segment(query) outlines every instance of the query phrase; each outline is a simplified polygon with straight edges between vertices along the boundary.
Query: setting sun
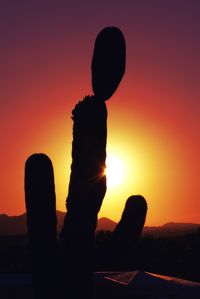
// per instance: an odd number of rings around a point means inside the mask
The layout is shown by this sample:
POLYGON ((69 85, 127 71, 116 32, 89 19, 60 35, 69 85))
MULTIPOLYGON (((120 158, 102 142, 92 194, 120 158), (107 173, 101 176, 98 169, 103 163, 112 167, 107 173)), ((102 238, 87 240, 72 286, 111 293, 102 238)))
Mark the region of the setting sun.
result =
POLYGON ((117 186, 123 182, 125 171, 125 167, 123 162, 120 158, 116 156, 111 154, 112 155, 108 155, 106 161, 106 168, 105 173, 107 177, 107 184, 108 188, 112 188, 117 186))

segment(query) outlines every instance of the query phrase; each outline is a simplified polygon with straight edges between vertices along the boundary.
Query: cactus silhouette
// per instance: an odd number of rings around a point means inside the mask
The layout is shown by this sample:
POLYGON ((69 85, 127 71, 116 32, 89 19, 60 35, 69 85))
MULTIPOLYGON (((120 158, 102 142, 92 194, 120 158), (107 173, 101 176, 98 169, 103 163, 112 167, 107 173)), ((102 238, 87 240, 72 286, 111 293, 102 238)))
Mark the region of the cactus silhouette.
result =
POLYGON ((64 267, 66 273, 70 273, 67 278, 68 279, 71 290, 76 290, 76 272, 79 268, 79 274, 82 278, 79 285, 88 299, 92 296, 93 245, 94 237, 96 227, 98 214, 104 197, 106 192, 106 178, 104 174, 105 167, 106 153, 107 125, 107 109, 104 101, 108 99, 116 89, 123 75, 125 67, 125 42, 122 34, 120 30, 116 28, 106 28, 98 34, 95 44, 92 62, 92 81, 94 96, 87 96, 80 102, 76 106, 72 113, 72 118, 74 122, 73 129, 72 160, 69 190, 66 204, 67 210, 63 229, 61 233, 61 241, 63 252, 63 260, 66 264, 64 267))
POLYGON ((128 198, 120 221, 117 226, 113 234, 113 239, 120 243, 125 247, 131 247, 137 243, 140 237, 145 221, 147 210, 147 205, 146 201, 143 197, 139 195, 135 195, 128 198))
POLYGON ((92 85, 94 93, 97 98, 104 100, 108 100, 116 90, 123 76, 125 71, 126 55, 126 46, 124 37, 122 33, 118 28, 114 27, 106 27, 99 33, 96 39, 92 61, 92 85))
POLYGON ((53 168, 50 160, 45 154, 34 154, 28 158, 25 165, 25 198, 27 213, 27 223, 30 240, 30 246, 31 266, 34 290, 36 298, 43 298, 54 293, 55 289, 56 257, 57 242, 56 221, 55 194, 53 168))
POLYGON ((113 256, 114 261, 113 264, 116 265, 117 260, 121 260, 121 264, 124 268, 128 268, 128 264, 131 259, 130 258, 133 254, 142 232, 144 225, 146 217, 147 209, 147 205, 146 201, 143 197, 139 195, 135 195, 128 198, 120 221, 116 227, 115 231, 113 233, 111 240, 112 247, 116 248, 115 249, 113 256))
POLYGON ((73 136, 72 157, 71 174, 69 187, 69 191, 66 204, 67 211, 63 228, 61 234, 61 247, 63 250, 63 260, 66 265, 64 267, 71 290, 77 290, 76 286, 77 282, 75 278, 78 268, 81 278, 80 288, 87 294, 86 298, 91 298, 92 282, 92 265, 93 241, 97 220, 97 216, 103 200, 106 190, 106 178, 104 174, 106 153, 106 143, 107 129, 106 125, 107 113, 105 103, 97 100, 93 97, 88 96, 81 102, 77 105, 73 111, 73 119, 74 123, 73 130, 73 136))
MULTIPOLYGON (((63 298, 67 294, 68 298, 78 298, 81 292, 83 297, 89 299, 93 297, 93 256, 94 250, 93 245, 98 213, 106 192, 106 177, 104 173, 106 156, 107 124, 107 111, 105 101, 109 99, 117 88, 123 76, 125 69, 125 40, 121 31, 115 27, 107 27, 102 30, 97 37, 95 44, 92 62, 92 84, 94 95, 86 97, 76 105, 72 112, 73 128, 72 156, 71 173, 68 194, 66 202, 67 211, 60 236, 59 249, 59 258, 57 254, 56 219, 55 195, 53 169, 50 159, 45 154, 34 154, 27 159, 25 167, 25 196, 27 212, 27 221, 30 240, 30 248, 34 290, 36 298, 55 297, 56 289, 63 298), (77 271, 80 278, 77 285, 77 271)), ((143 227, 146 213, 146 202, 141 196, 129 197, 121 220, 111 238, 110 244, 115 247, 124 241, 124 251, 138 240, 143 227)))
POLYGON ((96 266, 97 270, 106 270, 110 269, 114 270, 127 270, 129 267, 130 260, 134 260, 132 258, 133 255, 142 232, 145 221, 147 210, 147 205, 146 201, 143 196, 138 195, 134 195, 136 196, 131 196, 127 199, 123 213, 120 221, 117 225, 113 233, 111 233, 109 237, 96 248, 96 266))

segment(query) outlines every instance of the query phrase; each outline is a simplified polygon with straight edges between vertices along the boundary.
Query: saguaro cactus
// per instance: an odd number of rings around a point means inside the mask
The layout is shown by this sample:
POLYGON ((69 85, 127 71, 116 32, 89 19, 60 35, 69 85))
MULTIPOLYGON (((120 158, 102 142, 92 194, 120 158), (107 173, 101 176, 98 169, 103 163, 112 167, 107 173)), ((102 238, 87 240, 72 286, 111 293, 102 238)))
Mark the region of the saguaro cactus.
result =
MULTIPOLYGON (((106 154, 107 124, 107 113, 105 101, 109 99, 117 88, 123 76, 125 69, 125 40, 120 30, 114 27, 109 27, 102 30, 97 37, 95 44, 92 62, 92 84, 94 95, 85 97, 82 101, 77 104, 72 112, 73 126, 72 161, 68 196, 66 201, 67 211, 62 231, 60 237, 61 258, 58 269, 61 289, 61 294, 70 298, 78 298, 81 292, 83 297, 88 299, 92 298, 93 244, 97 218, 106 190, 106 178, 104 174, 106 154)), ((34 154, 26 160, 25 173, 25 194, 27 213, 27 221, 30 238, 33 280, 36 298, 54 298, 56 293, 57 259, 56 251, 57 249, 55 195, 53 169, 50 159, 45 154, 34 154)), ((127 248, 132 248, 139 238, 144 224, 147 208, 145 199, 140 196, 131 196, 127 202, 121 220, 112 236, 111 242, 117 255, 122 253, 126 254, 127 248)))
POLYGON ((67 210, 63 229, 61 233, 61 242, 63 250, 63 260, 65 260, 65 272, 68 273, 67 279, 72 290, 72 292, 76 291, 76 272, 79 268, 79 274, 82 278, 79 282, 79 287, 83 290, 86 297, 89 298, 92 296, 92 290, 93 246, 94 235, 97 222, 97 216, 101 206, 106 190, 106 178, 104 174, 106 154, 107 124, 107 111, 104 101, 108 99, 116 89, 124 73, 125 65, 125 41, 120 30, 116 28, 106 28, 97 36, 92 63, 92 81, 94 96, 88 96, 78 103, 72 113, 72 118, 74 122, 73 129, 72 158, 71 173, 69 191, 66 204, 67 210))

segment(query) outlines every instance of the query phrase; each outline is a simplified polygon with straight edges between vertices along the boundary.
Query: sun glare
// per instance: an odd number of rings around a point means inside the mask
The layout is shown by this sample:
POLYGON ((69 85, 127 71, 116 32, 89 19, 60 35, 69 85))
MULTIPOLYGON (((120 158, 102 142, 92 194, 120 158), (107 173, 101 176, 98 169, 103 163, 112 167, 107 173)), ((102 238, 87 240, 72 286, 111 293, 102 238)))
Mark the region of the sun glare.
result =
POLYGON ((107 179, 107 186, 111 188, 117 187, 118 185, 122 183, 124 177, 125 169, 123 161, 118 157, 113 155, 108 155, 106 159, 106 168, 105 172, 107 179))

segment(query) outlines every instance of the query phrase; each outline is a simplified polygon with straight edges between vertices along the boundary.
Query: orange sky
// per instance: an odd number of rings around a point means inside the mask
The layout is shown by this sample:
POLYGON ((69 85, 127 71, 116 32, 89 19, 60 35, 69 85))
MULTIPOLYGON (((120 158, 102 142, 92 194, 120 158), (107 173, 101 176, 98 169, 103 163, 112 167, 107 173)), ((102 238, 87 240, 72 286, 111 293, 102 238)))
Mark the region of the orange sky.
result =
POLYGON ((195 1, 188 1, 186 5, 177 0, 163 2, 155 1, 141 1, 140 4, 129 1, 110 2, 102 1, 98 5, 91 1, 85 1, 85 6, 73 4, 69 6, 62 1, 51 0, 47 10, 44 1, 35 1, 30 4, 17 5, 12 1, 3 3, 1 11, 1 26, 4 30, 1 36, 2 52, 0 56, 1 64, 0 76, 1 138, 0 213, 15 215, 25 212, 23 184, 25 159, 34 152, 43 152, 49 155, 54 165, 56 185, 57 205, 58 210, 64 210, 68 184, 71 156, 72 124, 70 117, 73 106, 85 95, 91 93, 91 82, 90 65, 95 37, 104 26, 113 25, 120 27, 125 36, 127 44, 127 70, 119 88, 107 105, 108 109, 108 154, 114 154, 122 160, 125 166, 125 174, 121 184, 107 192, 100 214, 118 221, 128 196, 135 194, 142 194, 148 202, 147 225, 159 225, 169 221, 184 222, 200 222, 199 182, 200 162, 199 154, 200 140, 200 106, 199 73, 200 65, 199 52, 200 48, 199 35, 200 22, 199 17, 200 5, 195 1))

